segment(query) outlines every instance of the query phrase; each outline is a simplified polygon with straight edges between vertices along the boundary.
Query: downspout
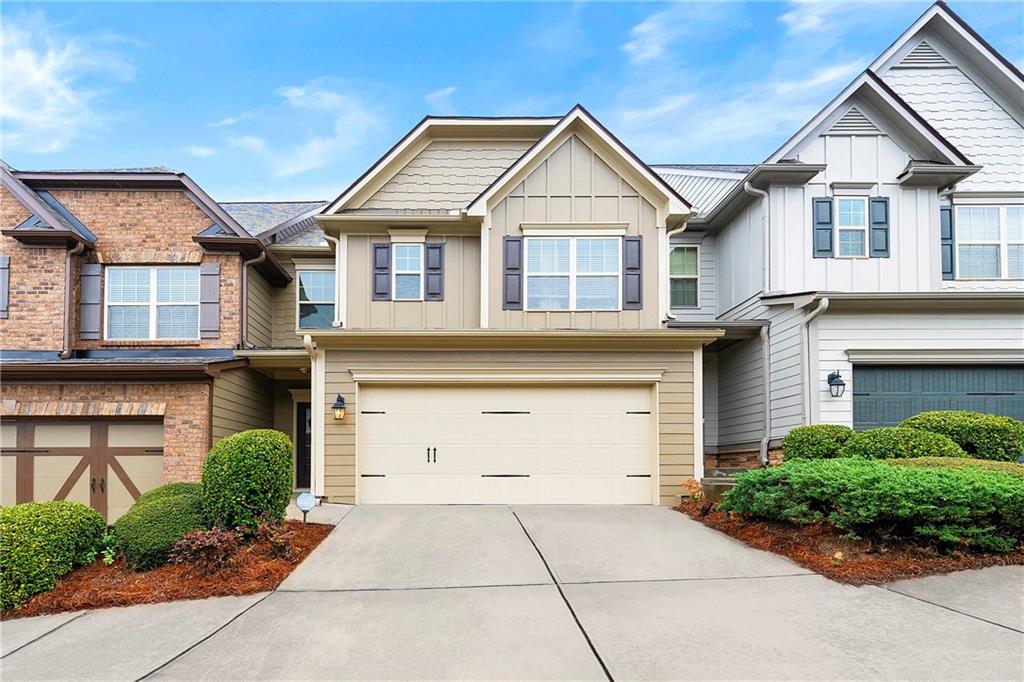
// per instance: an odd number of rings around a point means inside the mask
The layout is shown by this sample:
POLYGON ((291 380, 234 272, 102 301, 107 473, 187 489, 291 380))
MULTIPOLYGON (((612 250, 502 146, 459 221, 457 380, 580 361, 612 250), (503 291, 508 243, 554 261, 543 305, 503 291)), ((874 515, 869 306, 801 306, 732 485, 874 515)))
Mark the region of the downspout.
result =
POLYGON ((761 326, 760 335, 762 346, 762 377, 764 389, 764 407, 763 411, 764 423, 764 430, 759 449, 759 458, 762 466, 768 466, 768 447, 770 442, 772 421, 771 410, 770 375, 770 354, 769 325, 761 326))
POLYGON ((685 222, 682 226, 666 232, 665 238, 666 242, 665 271, 666 277, 662 285, 668 293, 666 297, 666 309, 664 313, 666 320, 674 320, 678 318, 671 313, 671 277, 669 277, 672 247, 670 238, 686 230, 687 225, 685 222))
POLYGON ((810 425, 812 412, 811 401, 814 394, 814 373, 811 365, 812 359, 809 326, 814 319, 826 311, 829 305, 829 297, 822 297, 815 309, 805 316, 802 323, 803 330, 803 344, 806 354, 804 370, 805 376, 803 389, 804 397, 804 421, 806 425, 810 425))
POLYGON ((770 236, 769 232, 770 222, 770 201, 768 192, 754 187, 749 181, 745 181, 743 187, 744 191, 753 196, 758 196, 762 198, 763 209, 762 212, 762 233, 763 237, 762 260, 762 291, 766 293, 770 291, 770 236))
POLYGON ((73 303, 72 290, 72 277, 74 257, 84 252, 85 244, 79 241, 74 248, 67 251, 65 265, 65 292, 63 326, 63 346, 61 352, 57 355, 61 359, 67 359, 72 354, 71 339, 72 307, 73 303))
POLYGON ((247 341, 248 323, 248 270, 249 266, 261 263, 266 259, 266 251, 262 251, 259 256, 243 262, 241 269, 241 297, 240 326, 240 347, 242 350, 256 347, 247 341))

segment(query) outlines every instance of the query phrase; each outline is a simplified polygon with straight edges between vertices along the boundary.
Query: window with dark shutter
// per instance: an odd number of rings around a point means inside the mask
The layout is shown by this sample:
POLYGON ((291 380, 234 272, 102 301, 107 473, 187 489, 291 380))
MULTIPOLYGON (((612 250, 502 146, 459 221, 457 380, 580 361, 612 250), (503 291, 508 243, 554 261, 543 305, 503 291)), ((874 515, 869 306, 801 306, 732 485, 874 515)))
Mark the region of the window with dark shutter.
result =
POLYGON ((522 237, 505 236, 503 240, 503 302, 502 309, 507 310, 523 310, 522 294, 523 286, 523 241, 522 237))
POLYGON ((890 254, 890 230, 889 201, 888 197, 872 197, 869 201, 869 213, 870 217, 869 228, 869 256, 873 258, 888 258, 890 254))
POLYGON ((637 310, 642 308, 642 236, 628 236, 623 238, 622 283, 622 310, 637 310))
POLYGON ((814 258, 827 258, 833 256, 833 200, 829 197, 817 197, 812 199, 812 249, 814 258))
POLYGON ((199 308, 200 325, 200 338, 218 338, 220 334, 219 328, 220 324, 220 306, 219 302, 220 284, 220 263, 207 262, 200 264, 199 272, 200 276, 200 304, 199 308))
POLYGON ((102 265, 98 263, 83 263, 80 268, 79 337, 84 340, 97 340, 101 338, 101 301, 102 289, 101 285, 102 265))
POLYGON ((0 256, 0 319, 7 319, 9 308, 9 256, 0 256))
POLYGON ((429 243, 425 245, 424 292, 424 300, 431 301, 441 301, 444 297, 444 243, 429 243))
POLYGON ((940 206, 940 239, 942 274, 942 280, 953 280, 956 276, 955 268, 954 249, 955 240, 954 237, 954 222, 952 205, 940 206))
POLYGON ((372 300, 385 301, 391 300, 391 243, 373 243, 372 248, 371 296, 372 300))

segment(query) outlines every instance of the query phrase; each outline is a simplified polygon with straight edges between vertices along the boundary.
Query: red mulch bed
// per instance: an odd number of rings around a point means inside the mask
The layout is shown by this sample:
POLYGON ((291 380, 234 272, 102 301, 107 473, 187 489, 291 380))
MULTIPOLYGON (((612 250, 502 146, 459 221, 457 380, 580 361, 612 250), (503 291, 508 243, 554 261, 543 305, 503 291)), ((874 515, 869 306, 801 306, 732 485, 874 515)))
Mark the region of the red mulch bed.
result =
POLYGON ((108 567, 99 559, 93 564, 76 569, 63 577, 52 591, 36 595, 20 607, 0 612, 2 620, 77 610, 124 606, 187 599, 200 599, 217 596, 242 595, 275 589, 309 553, 313 551, 334 527, 328 525, 310 524, 304 526, 298 521, 286 521, 294 558, 290 560, 271 557, 266 542, 255 542, 240 549, 233 567, 211 575, 205 575, 186 565, 169 565, 147 572, 134 572, 120 559, 108 567))
POLYGON ((853 540, 843 537, 827 523, 800 525, 745 519, 737 515, 713 509, 705 517, 701 516, 703 501, 686 500, 675 509, 692 518, 739 540, 752 547, 786 556, 798 564, 835 581, 856 585, 880 584, 903 579, 999 565, 1024 565, 1024 551, 1005 554, 945 553, 904 543, 897 545, 876 545, 864 540, 853 540))

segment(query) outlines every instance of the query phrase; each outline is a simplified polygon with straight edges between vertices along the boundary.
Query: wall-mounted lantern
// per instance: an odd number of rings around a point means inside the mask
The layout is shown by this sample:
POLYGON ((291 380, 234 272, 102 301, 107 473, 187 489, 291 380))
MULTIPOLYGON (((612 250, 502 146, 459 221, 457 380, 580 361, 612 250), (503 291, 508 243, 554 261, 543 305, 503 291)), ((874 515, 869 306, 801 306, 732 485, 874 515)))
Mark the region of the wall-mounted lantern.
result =
POLYGON ((344 419, 345 413, 345 399, 339 394, 338 394, 335 401, 332 406, 333 414, 335 420, 340 421, 344 419))
POLYGON ((835 399, 843 396, 845 389, 845 383, 842 378, 839 371, 834 371, 828 375, 827 382, 831 396, 835 399))

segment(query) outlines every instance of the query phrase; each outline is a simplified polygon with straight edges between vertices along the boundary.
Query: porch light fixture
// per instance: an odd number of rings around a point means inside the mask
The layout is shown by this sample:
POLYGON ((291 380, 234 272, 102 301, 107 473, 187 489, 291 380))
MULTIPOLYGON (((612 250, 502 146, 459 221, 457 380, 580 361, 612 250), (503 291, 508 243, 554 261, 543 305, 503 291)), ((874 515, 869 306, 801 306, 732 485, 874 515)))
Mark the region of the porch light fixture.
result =
POLYGON ((344 398, 339 394, 338 394, 335 401, 332 406, 334 420, 339 421, 343 420, 346 412, 344 398))
POLYGON ((841 398, 845 390, 845 383, 842 379, 839 371, 834 371, 827 376, 827 383, 829 387, 830 393, 833 398, 841 398))

